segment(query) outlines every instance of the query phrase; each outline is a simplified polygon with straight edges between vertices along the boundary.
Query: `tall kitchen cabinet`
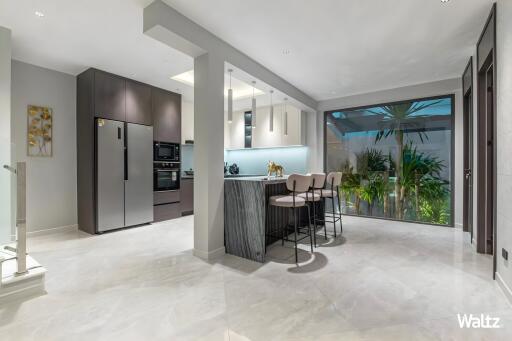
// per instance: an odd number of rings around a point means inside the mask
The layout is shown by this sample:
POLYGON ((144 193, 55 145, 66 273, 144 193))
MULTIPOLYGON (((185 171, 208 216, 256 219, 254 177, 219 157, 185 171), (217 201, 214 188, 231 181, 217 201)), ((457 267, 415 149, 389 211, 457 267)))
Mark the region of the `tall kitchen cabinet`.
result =
POLYGON ((181 125, 181 95, 170 92, 142 83, 109 73, 91 68, 77 76, 77 170, 78 216, 79 229, 92 234, 106 230, 104 224, 114 228, 143 223, 152 221, 153 211, 153 182, 152 141, 157 140, 165 142, 179 142, 181 137, 181 129, 175 129, 181 125), (102 223, 116 217, 105 215, 105 211, 115 211, 119 214, 123 213, 124 225, 120 223, 121 217, 117 217, 116 223, 102 223), (109 186, 116 189, 105 194, 107 186, 104 182, 106 178, 109 185, 120 177, 124 180, 124 185, 109 186), (124 203, 115 205, 109 200, 105 201, 106 195, 111 195, 119 201, 121 188, 124 196, 124 203), (143 175, 143 181, 134 181, 143 175), (147 214, 149 206, 152 214, 147 214))
POLYGON ((181 95, 169 92, 161 89, 153 88, 152 97, 152 109, 155 123, 154 126, 154 140, 160 142, 181 143, 181 95))

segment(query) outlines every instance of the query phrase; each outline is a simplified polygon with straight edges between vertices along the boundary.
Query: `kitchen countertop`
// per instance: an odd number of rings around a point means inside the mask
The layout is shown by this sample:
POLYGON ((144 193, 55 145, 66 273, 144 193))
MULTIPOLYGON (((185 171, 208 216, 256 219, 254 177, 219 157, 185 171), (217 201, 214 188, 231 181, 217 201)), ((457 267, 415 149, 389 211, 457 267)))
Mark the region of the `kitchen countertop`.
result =
MULTIPOLYGON (((288 175, 284 175, 283 177, 273 177, 275 176, 269 177, 265 176, 243 175, 237 175, 233 176, 231 175, 229 176, 225 176, 224 179, 230 181, 253 181, 267 183, 278 183, 285 182, 288 177, 288 175)), ((194 179, 194 175, 190 175, 182 174, 180 179, 194 179)))
POLYGON ((285 175, 282 177, 275 177, 273 176, 269 178, 268 176, 249 176, 231 177, 225 178, 225 180, 230 181, 251 181, 267 183, 277 183, 286 182, 286 181, 288 177, 289 176, 285 175))

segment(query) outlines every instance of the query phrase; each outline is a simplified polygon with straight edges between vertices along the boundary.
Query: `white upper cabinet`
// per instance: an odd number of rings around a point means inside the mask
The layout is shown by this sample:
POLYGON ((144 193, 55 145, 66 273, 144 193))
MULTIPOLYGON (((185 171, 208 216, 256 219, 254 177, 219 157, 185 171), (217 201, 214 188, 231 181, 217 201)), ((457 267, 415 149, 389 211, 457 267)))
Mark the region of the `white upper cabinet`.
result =
POLYGON ((181 131, 181 143, 185 145, 185 141, 190 140, 194 140, 194 103, 182 101, 182 108, 181 131))
POLYGON ((257 108, 256 121, 256 127, 250 129, 245 126, 244 113, 251 110, 235 111, 233 114, 233 122, 227 124, 227 114, 225 122, 225 149, 240 149, 245 147, 245 129, 252 138, 252 148, 279 147, 284 146, 305 145, 305 114, 299 109, 290 105, 286 106, 288 118, 288 134, 284 136, 284 127, 285 121, 284 117, 285 105, 274 105, 274 128, 271 133, 269 129, 270 111, 270 107, 265 107, 257 108))

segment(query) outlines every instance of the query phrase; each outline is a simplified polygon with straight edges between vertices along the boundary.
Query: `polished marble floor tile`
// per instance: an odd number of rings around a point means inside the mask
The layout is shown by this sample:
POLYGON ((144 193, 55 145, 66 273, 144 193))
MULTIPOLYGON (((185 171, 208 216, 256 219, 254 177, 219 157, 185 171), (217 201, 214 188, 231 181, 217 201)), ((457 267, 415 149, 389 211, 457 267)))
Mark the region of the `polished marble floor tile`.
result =
POLYGON ((221 340, 225 341, 272 340, 510 340, 512 333, 512 308, 492 278, 492 257, 475 253, 460 230, 448 228, 350 217, 345 217, 343 237, 325 239, 319 230, 316 252, 311 256, 308 244, 302 244, 299 254, 299 265, 295 264, 292 245, 276 243, 268 248, 268 262, 261 264, 227 255, 211 263, 193 257, 193 216, 98 236, 73 232, 33 237, 29 239, 29 252, 48 269, 46 294, 21 300, 13 300, 0 306, 0 340, 221 340), (502 319, 501 329, 460 329, 457 319, 457 313, 489 314, 502 319))

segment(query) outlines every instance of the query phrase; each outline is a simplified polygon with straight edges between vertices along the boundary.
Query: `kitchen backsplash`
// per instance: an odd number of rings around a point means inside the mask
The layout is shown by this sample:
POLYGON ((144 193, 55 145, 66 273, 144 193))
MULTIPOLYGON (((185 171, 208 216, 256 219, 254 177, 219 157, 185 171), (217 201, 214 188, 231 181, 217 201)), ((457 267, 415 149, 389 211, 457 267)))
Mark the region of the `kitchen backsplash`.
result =
POLYGON ((242 149, 232 150, 225 150, 224 155, 224 161, 228 163, 228 165, 235 163, 239 166, 240 174, 262 175, 266 175, 267 171, 267 164, 270 160, 283 166, 285 174, 298 173, 306 173, 307 169, 308 151, 308 147, 299 146, 295 147, 269 148, 242 149))
MULTIPOLYGON (((298 173, 307 173, 308 147, 300 146, 295 147, 265 148, 246 149, 224 150, 224 161, 231 165, 235 163, 239 166, 240 174, 259 175, 266 175, 267 171, 267 164, 270 160, 283 166, 285 174, 298 173)), ((182 145, 182 171, 194 169, 193 156, 194 145, 182 145)))

